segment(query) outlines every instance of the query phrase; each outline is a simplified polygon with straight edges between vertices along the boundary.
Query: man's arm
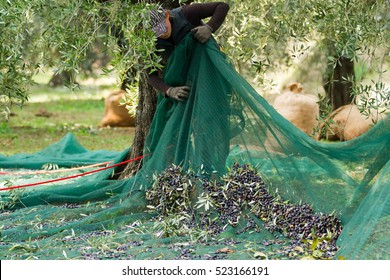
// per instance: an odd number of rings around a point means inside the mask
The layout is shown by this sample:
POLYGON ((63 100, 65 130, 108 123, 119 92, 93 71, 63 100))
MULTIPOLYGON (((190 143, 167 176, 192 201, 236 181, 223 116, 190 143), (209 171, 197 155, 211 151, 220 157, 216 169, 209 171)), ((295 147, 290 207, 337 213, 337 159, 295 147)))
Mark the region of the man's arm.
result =
POLYGON ((163 92, 165 94, 169 88, 169 86, 165 84, 163 80, 158 76, 157 72, 155 72, 150 74, 149 73, 148 82, 148 83, 159 91, 163 92))
POLYGON ((206 18, 211 17, 209 21, 206 24, 211 27, 214 32, 220 27, 225 19, 227 14, 229 10, 229 4, 222 2, 212 2, 210 3, 196 3, 184 6, 182 10, 183 14, 192 25, 197 26, 201 25, 201 21, 206 18))

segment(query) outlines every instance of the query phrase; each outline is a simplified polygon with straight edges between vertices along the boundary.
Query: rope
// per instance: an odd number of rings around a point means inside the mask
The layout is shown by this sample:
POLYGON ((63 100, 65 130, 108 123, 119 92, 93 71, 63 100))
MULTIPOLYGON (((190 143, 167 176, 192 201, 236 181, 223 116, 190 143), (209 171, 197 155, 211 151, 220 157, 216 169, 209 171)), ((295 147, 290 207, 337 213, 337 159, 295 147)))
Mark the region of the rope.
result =
POLYGON ((30 187, 40 185, 61 181, 72 179, 79 177, 84 176, 102 171, 115 167, 129 163, 135 161, 140 160, 145 156, 138 156, 138 157, 131 159, 115 164, 101 168, 94 170, 78 174, 60 178, 39 182, 27 184, 22 185, 12 186, 5 188, 0 189, 0 191, 5 191, 15 189, 30 187))
POLYGON ((77 170, 95 167, 105 165, 109 165, 107 164, 112 163, 112 161, 108 161, 108 162, 99 163, 90 165, 76 167, 72 168, 68 168, 52 170, 44 170, 36 171, 16 172, 0 172, 0 175, 29 175, 44 174, 59 173, 77 170))

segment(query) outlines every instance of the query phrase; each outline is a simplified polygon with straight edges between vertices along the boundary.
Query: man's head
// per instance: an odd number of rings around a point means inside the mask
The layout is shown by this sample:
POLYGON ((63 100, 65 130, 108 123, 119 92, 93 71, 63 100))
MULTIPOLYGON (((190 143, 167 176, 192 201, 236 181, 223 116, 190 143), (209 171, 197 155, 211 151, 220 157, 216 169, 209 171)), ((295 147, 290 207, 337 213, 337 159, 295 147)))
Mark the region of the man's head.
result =
POLYGON ((161 8, 160 8, 156 10, 152 10, 150 13, 150 22, 152 29, 155 33, 155 36, 158 38, 166 39, 170 37, 171 33, 171 24, 169 20, 169 12, 161 8))

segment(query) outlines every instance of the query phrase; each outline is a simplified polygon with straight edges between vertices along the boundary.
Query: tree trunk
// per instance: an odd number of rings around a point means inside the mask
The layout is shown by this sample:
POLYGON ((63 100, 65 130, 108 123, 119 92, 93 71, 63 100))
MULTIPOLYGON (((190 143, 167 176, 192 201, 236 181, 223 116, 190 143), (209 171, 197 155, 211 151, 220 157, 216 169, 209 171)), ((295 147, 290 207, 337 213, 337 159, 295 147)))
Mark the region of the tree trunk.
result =
MULTIPOLYGON (((147 135, 156 109, 157 99, 157 94, 155 89, 147 83, 148 77, 146 73, 141 73, 139 81, 139 93, 136 117, 136 121, 135 134, 132 146, 127 157, 129 159, 137 157, 143 155, 144 144, 147 135)), ((140 169, 141 165, 141 161, 137 161, 135 162, 131 162, 125 166, 124 170, 118 170, 115 172, 120 172, 119 178, 121 179, 130 177, 140 169)))
POLYGON ((354 61, 345 57, 340 57, 337 62, 336 67, 329 69, 328 74, 324 80, 324 88, 329 101, 330 101, 333 111, 340 107, 344 105, 350 104, 354 101, 352 94, 353 81, 355 80, 354 69, 354 61))
POLYGON ((49 86, 54 88, 57 87, 67 85, 73 84, 72 83, 74 79, 74 75, 69 71, 62 71, 62 72, 58 74, 54 74, 48 83, 49 86))

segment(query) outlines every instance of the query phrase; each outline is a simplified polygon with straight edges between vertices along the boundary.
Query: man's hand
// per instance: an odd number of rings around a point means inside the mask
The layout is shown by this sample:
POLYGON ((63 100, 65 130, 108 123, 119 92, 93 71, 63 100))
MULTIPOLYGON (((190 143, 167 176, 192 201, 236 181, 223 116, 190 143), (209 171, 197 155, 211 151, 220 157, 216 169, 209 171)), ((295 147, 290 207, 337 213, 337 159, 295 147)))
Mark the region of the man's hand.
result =
POLYGON ((201 43, 203 44, 207 42, 210 38, 212 34, 213 31, 211 27, 206 24, 206 25, 199 26, 192 29, 192 30, 190 31, 194 33, 194 37, 201 43))
POLYGON ((187 99, 189 94, 190 88, 189 86, 182 86, 178 87, 171 87, 168 89, 166 93, 168 97, 175 99, 179 101, 183 101, 187 99))

